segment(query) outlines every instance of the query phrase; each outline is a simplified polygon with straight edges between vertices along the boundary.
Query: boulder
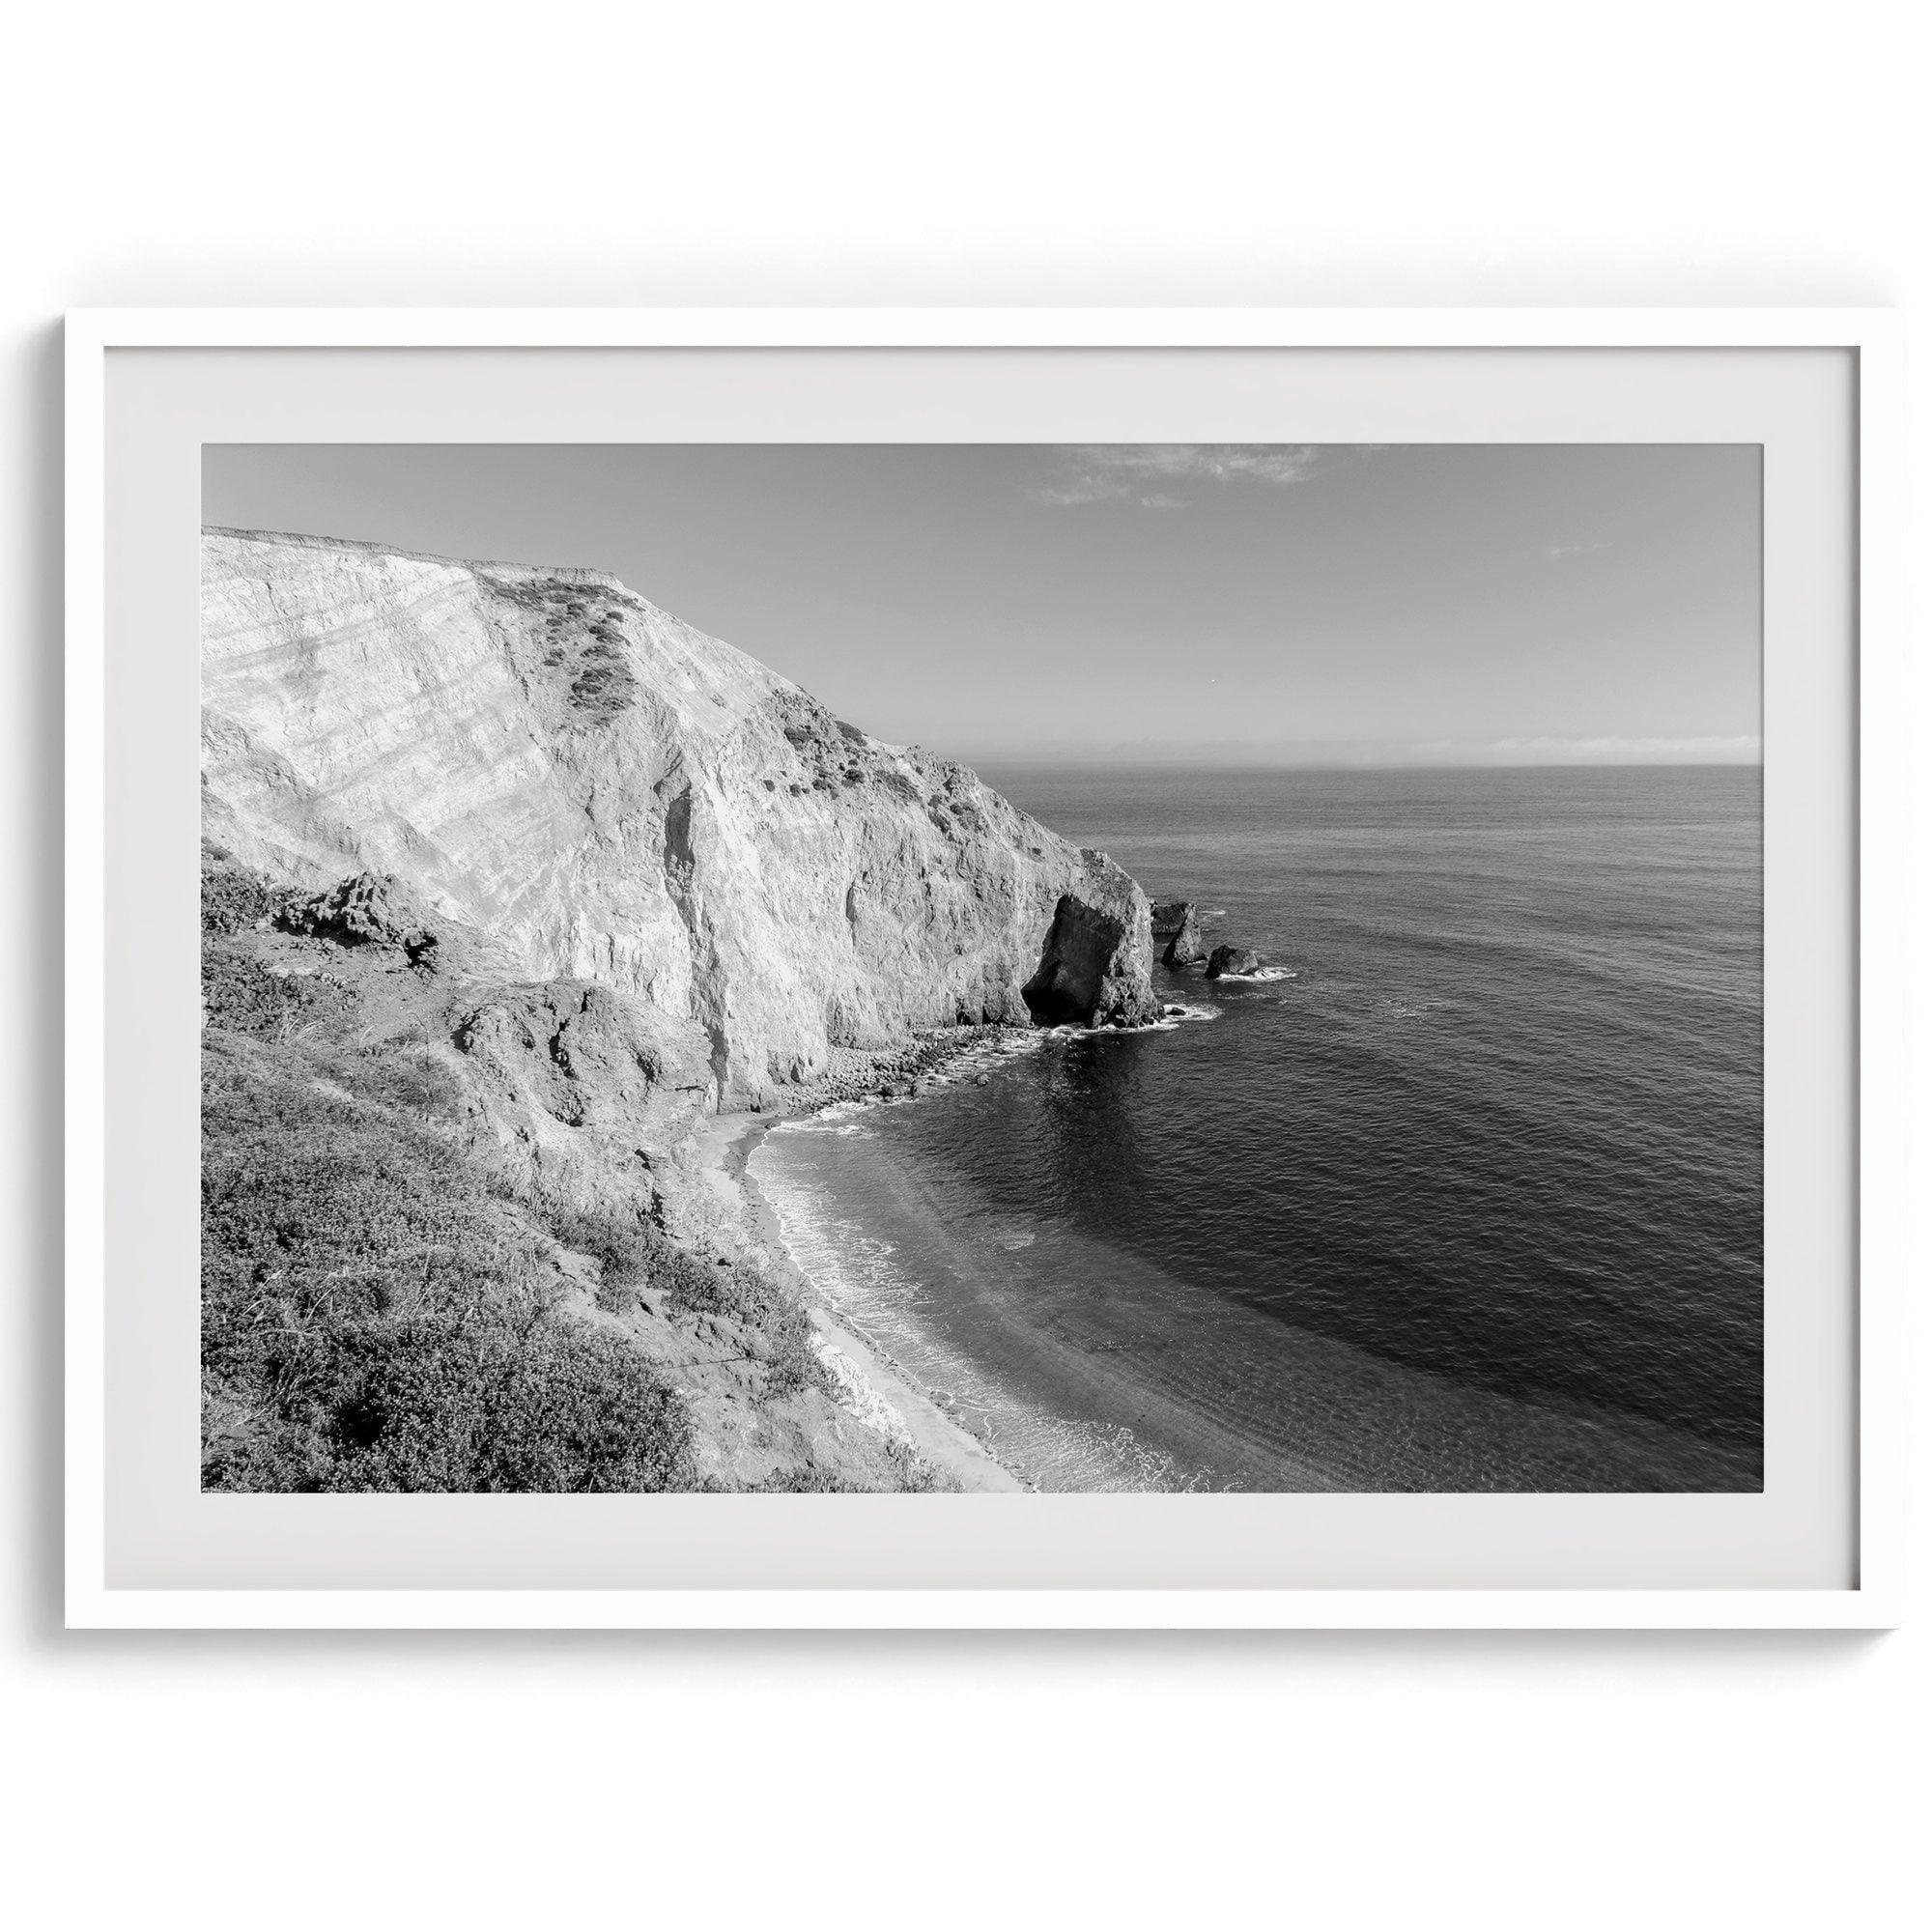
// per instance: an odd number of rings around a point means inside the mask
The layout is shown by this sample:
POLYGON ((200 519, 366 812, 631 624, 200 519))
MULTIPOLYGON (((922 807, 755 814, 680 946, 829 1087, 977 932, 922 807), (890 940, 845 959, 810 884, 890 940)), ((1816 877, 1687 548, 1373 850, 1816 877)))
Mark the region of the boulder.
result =
POLYGON ((1258 970, 1262 962, 1253 951, 1224 943, 1214 949, 1208 962, 1207 977, 1211 980, 1234 975, 1252 974, 1258 970))
POLYGON ((1189 901, 1173 901, 1151 904, 1151 929, 1153 940, 1162 941, 1170 939, 1195 912, 1194 903, 1189 901))

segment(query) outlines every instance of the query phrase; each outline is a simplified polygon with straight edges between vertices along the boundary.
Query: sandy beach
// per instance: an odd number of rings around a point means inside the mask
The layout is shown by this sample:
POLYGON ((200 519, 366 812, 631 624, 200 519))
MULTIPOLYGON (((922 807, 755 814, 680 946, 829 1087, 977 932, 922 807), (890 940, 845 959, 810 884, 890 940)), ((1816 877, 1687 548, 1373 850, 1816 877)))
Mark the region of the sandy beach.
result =
POLYGON ((923 1392, 895 1369, 845 1323, 824 1300, 786 1246, 777 1217, 747 1171, 751 1151, 779 1120, 768 1115, 727 1114, 708 1117, 693 1139, 697 1172, 711 1204, 741 1245, 790 1291, 810 1312, 820 1352, 840 1387, 842 1403, 860 1419, 907 1443, 924 1461, 967 1492, 1018 1492, 1027 1487, 998 1463, 975 1437, 951 1420, 923 1392))

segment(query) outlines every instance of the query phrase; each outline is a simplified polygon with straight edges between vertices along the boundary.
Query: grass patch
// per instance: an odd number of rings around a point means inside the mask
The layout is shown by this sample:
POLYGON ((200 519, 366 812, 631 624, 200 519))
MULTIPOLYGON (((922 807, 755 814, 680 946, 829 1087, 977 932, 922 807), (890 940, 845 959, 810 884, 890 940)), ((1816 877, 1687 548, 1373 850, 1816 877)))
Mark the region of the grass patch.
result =
POLYGON ((560 1313, 563 1286, 544 1229, 432 1126, 405 1111, 447 1102, 432 1064, 317 1052, 216 1035, 204 1043, 203 1270, 204 1487, 254 1491, 647 1491, 689 1487, 692 1471, 690 1418, 676 1394, 639 1351, 560 1313))
POLYGON ((759 1339, 768 1372, 767 1394, 781 1395, 805 1388, 829 1389, 824 1371, 810 1348, 810 1321, 804 1308, 760 1268, 740 1262, 697 1255, 680 1246, 647 1218, 570 1208, 550 1210, 545 1223, 559 1245, 593 1257, 600 1268, 599 1304, 613 1313, 625 1313, 636 1305, 640 1290, 662 1296, 670 1312, 723 1316, 746 1325, 759 1339))

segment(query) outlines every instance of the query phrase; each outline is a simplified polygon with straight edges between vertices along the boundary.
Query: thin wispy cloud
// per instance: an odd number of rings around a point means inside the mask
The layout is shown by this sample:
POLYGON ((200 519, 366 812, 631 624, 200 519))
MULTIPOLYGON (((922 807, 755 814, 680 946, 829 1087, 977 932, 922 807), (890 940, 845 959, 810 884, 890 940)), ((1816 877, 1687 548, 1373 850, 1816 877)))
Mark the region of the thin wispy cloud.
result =
POLYGON ((1609 547, 1606 541, 1587 542, 1578 541, 1547 546, 1543 553, 1547 560, 1555 561, 1576 555, 1600 552, 1609 547))
POLYGON ((1321 446, 1260 444, 1065 445, 1055 452, 1063 472, 1056 481, 1029 491, 1032 500, 1052 508, 1097 502, 1122 502, 1151 510, 1187 509, 1191 499, 1179 492, 1191 485, 1286 487, 1305 482, 1317 471, 1322 453, 1321 446))

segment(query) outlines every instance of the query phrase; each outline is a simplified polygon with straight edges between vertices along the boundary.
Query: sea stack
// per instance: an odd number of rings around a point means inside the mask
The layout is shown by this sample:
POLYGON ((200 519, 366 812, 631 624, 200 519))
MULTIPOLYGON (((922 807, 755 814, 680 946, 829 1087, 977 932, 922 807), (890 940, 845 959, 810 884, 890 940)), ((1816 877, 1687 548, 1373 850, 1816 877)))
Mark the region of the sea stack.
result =
POLYGON ((1207 977, 1211 980, 1232 976, 1252 974, 1259 970, 1262 962, 1253 951, 1224 943, 1213 950, 1207 966, 1207 977))
POLYGON ((1163 963, 1172 970, 1200 961, 1208 956, 1208 951, 1202 938, 1197 920, 1198 907, 1192 902, 1182 902, 1175 909, 1180 914, 1167 934, 1167 942, 1162 956, 1163 963))
POLYGON ((1037 970, 1022 991, 1028 1008, 1038 1023, 1128 1027, 1149 1024, 1157 1014, 1147 972, 1152 945, 1148 916, 1113 890, 1110 874, 1120 871, 1101 855, 1083 851, 1082 858, 1094 866, 1088 894, 1062 895, 1037 970))

